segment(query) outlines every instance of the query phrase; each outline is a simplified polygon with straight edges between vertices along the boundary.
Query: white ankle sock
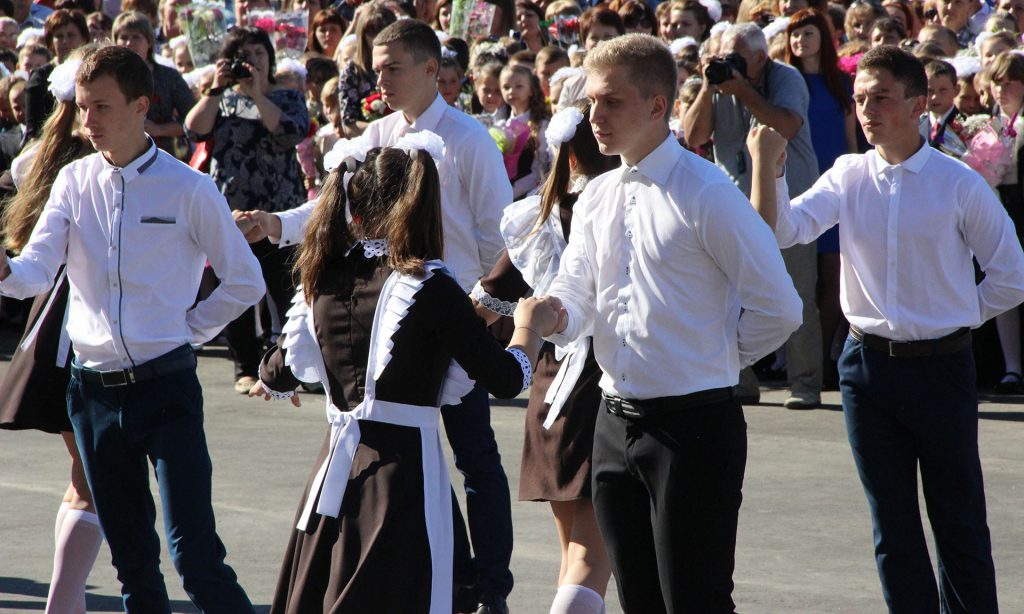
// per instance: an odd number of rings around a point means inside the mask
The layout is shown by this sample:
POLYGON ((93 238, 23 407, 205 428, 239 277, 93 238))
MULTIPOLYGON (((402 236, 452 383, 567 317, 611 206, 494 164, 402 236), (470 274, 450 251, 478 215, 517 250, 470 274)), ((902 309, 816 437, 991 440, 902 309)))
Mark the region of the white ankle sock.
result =
POLYGON ((589 588, 579 585, 567 585, 559 586, 551 607, 549 614, 604 614, 605 610, 604 601, 600 594, 589 588))
POLYGON ((67 509, 66 503, 61 506, 55 527, 56 547, 54 555, 54 565, 45 614, 82 614, 86 613, 85 602, 85 586, 90 571, 98 554, 103 537, 97 515, 91 512, 67 509))

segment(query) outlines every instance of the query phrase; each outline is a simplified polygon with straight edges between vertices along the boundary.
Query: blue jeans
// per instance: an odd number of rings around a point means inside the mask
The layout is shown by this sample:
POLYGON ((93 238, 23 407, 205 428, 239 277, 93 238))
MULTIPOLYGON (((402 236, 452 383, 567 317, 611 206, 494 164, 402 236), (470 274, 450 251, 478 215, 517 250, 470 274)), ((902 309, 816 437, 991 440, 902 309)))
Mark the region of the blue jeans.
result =
POLYGON ((211 463, 204 434, 202 391, 194 369, 185 369, 162 377, 120 387, 105 388, 99 384, 72 379, 67 393, 69 412, 99 519, 112 553, 126 611, 148 614, 170 613, 169 600, 159 566, 160 543, 155 528, 155 505, 149 489, 149 463, 153 466, 159 486, 170 555, 190 598, 204 613, 246 613, 255 611, 232 569, 223 562, 227 551, 216 533, 211 500, 211 463))
MULTIPOLYGON (((457 468, 464 477, 469 531, 474 553, 475 582, 482 600, 489 596, 506 597, 513 588, 513 577, 509 568, 513 544, 510 491, 491 424, 488 393, 479 385, 463 398, 461 404, 441 407, 441 414, 457 468)), ((461 530, 462 516, 454 505, 456 571, 464 569, 467 565, 468 547, 464 530, 461 530)))
POLYGON ((971 349, 925 358, 896 358, 868 347, 848 337, 839 365, 841 395, 850 444, 872 515, 876 561, 887 606, 893 613, 994 613, 998 611, 990 533, 987 525, 984 487, 978 448, 978 420, 974 362, 971 349), (939 579, 937 587, 925 540, 918 501, 918 467, 937 552, 939 579))

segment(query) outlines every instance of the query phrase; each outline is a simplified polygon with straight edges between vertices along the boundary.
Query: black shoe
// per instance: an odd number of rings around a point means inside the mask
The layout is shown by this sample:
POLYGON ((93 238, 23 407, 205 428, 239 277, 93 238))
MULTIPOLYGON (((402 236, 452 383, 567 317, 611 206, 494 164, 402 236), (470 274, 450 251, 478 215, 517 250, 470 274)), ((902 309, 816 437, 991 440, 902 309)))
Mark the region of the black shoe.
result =
POLYGON ((1024 385, 1022 385, 1022 377, 1019 373, 1008 371, 1003 376, 999 382, 995 386, 995 392, 999 394, 1020 394, 1024 385))
POLYGON ((455 584, 453 591, 453 612, 457 613, 476 612, 478 602, 477 589, 475 585, 455 584))
POLYGON ((509 614, 509 610, 505 598, 501 597, 491 597, 480 603, 476 611, 476 614, 509 614))

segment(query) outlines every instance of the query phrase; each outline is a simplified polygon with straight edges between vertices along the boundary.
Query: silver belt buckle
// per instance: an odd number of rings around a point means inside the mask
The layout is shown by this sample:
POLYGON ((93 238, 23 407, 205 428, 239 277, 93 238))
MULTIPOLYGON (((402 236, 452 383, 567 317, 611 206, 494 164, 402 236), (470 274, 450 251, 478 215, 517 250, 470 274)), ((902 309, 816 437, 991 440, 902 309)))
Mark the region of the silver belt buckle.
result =
POLYGON ((903 347, 909 346, 913 342, 905 341, 899 341, 889 340, 888 347, 888 353, 890 357, 901 357, 897 353, 897 349, 903 347))
POLYGON ((118 387, 127 385, 135 382, 134 374, 131 369, 126 369, 117 371, 104 371, 99 373, 101 382, 104 387, 118 387))

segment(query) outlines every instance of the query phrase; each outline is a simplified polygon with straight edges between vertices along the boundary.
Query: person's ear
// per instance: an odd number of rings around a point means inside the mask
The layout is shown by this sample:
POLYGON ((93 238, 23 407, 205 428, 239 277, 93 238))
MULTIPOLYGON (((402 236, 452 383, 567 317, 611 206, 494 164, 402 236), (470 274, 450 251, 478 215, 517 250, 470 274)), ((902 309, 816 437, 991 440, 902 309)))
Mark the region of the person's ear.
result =
POLYGON ((652 99, 652 104, 650 112, 650 119, 653 121, 663 120, 667 121, 668 117, 668 113, 670 109, 670 105, 666 96, 662 94, 656 94, 652 99))
POLYGON ((919 116, 923 114, 927 108, 927 96, 923 95, 919 96, 912 97, 913 103, 913 112, 915 116, 919 116))
POLYGON ((439 61, 435 58, 428 58, 425 63, 425 70, 427 74, 435 78, 437 78, 439 71, 439 61))
POLYGON ((132 103, 134 104, 136 113, 145 116, 147 115, 150 107, 150 101, 149 97, 145 96, 141 96, 132 103))

